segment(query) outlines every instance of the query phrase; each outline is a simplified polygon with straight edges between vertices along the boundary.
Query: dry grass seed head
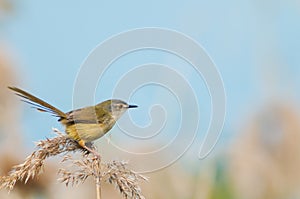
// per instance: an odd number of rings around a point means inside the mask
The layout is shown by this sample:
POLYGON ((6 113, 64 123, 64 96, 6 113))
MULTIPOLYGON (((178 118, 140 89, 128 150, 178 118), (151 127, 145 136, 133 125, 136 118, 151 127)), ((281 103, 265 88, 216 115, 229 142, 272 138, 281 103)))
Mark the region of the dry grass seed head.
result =
POLYGON ((36 143, 37 149, 30 155, 26 158, 25 162, 16 166, 10 171, 8 175, 0 178, 0 188, 5 188, 9 190, 13 189, 17 181, 27 183, 29 179, 33 178, 40 174, 43 169, 44 161, 49 157, 58 155, 62 153, 80 151, 82 155, 82 158, 78 160, 73 159, 70 155, 65 155, 62 160, 62 162, 71 162, 72 168, 59 170, 59 175, 62 177, 58 180, 66 185, 76 185, 80 183, 84 183, 88 177, 92 177, 95 181, 96 185, 99 187, 102 182, 108 182, 116 187, 125 198, 130 198, 143 199, 144 197, 139 186, 139 182, 147 180, 144 176, 136 173, 126 167, 127 163, 120 161, 114 161, 106 163, 101 161, 101 159, 97 158, 90 154, 86 154, 86 151, 81 148, 76 141, 70 139, 64 134, 55 129, 53 130, 58 135, 53 138, 40 141, 36 143))

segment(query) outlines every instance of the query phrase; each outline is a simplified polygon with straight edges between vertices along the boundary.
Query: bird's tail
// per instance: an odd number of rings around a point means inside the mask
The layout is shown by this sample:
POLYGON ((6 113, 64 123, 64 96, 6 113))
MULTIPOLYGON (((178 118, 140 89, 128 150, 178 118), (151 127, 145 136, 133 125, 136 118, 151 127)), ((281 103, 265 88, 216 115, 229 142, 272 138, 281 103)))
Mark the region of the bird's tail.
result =
POLYGON ((55 107, 40 99, 34 96, 23 90, 16 87, 7 87, 17 93, 15 94, 23 98, 22 102, 23 101, 31 105, 38 110, 43 112, 47 112, 53 114, 53 115, 62 119, 66 118, 67 116, 65 113, 55 107))

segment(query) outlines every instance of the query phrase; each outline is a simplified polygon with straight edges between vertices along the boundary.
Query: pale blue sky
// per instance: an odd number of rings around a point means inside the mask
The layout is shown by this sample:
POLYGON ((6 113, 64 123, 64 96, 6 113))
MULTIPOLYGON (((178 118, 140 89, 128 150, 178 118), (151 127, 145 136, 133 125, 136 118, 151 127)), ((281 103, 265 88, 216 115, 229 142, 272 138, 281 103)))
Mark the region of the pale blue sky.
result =
MULTIPOLYGON (((16 1, 16 11, 4 25, 3 32, 3 37, 8 40, 15 52, 19 58, 20 71, 24 72, 22 83, 22 87, 66 111, 72 108, 72 99, 73 85, 80 66, 91 50, 110 36, 135 28, 150 27, 159 27, 177 30, 193 38, 204 47, 216 64, 223 78, 227 95, 227 118, 224 133, 229 135, 233 127, 245 118, 244 114, 254 110, 267 98, 274 95, 295 100, 299 99, 300 51, 300 3, 296 1, 243 1, 233 0, 224 2, 216 1, 188 1, 181 3, 174 1, 69 1, 36 1, 16 1)), ((54 118, 26 109, 24 123, 27 134, 37 139, 45 137, 52 126, 59 127, 54 118), (31 135, 35 132, 45 132, 45 134, 31 135)), ((152 103, 145 94, 156 91, 149 88, 135 97, 140 106, 149 107, 152 103)), ((161 55, 155 54, 148 60, 144 52, 138 59, 137 63, 154 59, 159 63, 169 59, 169 56, 161 59, 161 55)), ((147 114, 148 109, 136 112, 136 120, 142 125, 146 124, 150 118, 141 119, 141 115, 147 114)), ((201 94, 203 101, 201 106, 205 116, 210 110, 204 105, 209 103, 208 94, 201 94)), ((96 99, 100 101, 107 98, 106 91, 102 91, 96 99)), ((200 80, 196 80, 191 77, 192 85, 199 85, 200 80)), ((203 84, 199 89, 207 93, 203 84)))

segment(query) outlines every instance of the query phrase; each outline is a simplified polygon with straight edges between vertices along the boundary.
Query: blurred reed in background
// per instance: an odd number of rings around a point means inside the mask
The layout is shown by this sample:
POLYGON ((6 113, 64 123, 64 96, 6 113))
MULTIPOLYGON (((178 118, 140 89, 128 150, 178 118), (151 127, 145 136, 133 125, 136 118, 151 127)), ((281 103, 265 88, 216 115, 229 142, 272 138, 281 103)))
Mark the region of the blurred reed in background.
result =
POLYGON ((261 112, 257 113, 253 119, 235 141, 231 148, 231 154, 228 162, 230 166, 228 173, 231 179, 237 198, 254 199, 275 199, 300 198, 300 193, 299 189, 300 181, 300 174, 299 170, 300 164, 300 147, 299 143, 300 137, 300 131, 299 114, 294 106, 287 102, 282 104, 275 104, 267 105, 261 112))

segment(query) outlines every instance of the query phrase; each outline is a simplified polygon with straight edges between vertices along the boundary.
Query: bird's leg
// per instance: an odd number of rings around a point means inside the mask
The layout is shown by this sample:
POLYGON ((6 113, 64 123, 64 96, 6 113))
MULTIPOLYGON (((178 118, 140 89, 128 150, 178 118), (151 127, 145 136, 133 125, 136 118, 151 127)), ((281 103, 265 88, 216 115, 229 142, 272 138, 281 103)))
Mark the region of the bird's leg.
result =
POLYGON ((101 159, 101 157, 99 153, 95 150, 91 149, 90 147, 86 146, 85 142, 82 140, 81 139, 78 143, 80 146, 88 151, 93 154, 99 159, 101 159))

